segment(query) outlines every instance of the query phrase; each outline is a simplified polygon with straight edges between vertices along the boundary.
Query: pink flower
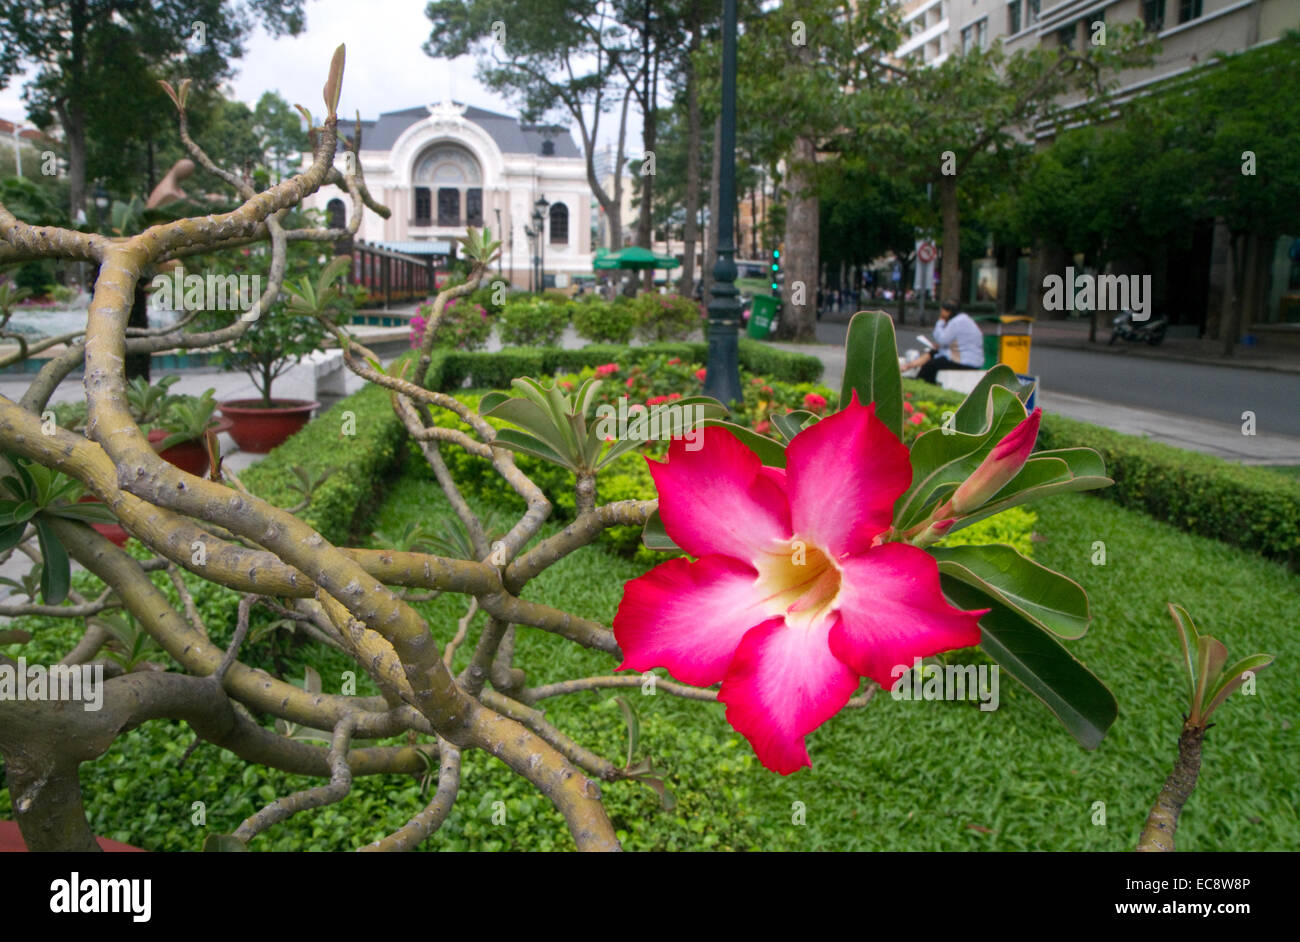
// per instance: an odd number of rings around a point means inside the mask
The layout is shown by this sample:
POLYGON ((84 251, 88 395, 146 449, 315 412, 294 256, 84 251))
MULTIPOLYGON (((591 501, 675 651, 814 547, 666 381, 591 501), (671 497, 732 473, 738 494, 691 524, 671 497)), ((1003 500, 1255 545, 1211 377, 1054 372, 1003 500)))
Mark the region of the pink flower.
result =
POLYGON ((773 389, 769 386, 763 386, 760 392, 765 395, 769 396, 773 395, 773 389))
POLYGON ((664 403, 670 400, 670 396, 663 395, 647 398, 646 405, 652 406, 664 403))
POLYGON ((913 424, 918 425, 924 423, 925 417, 923 413, 916 412, 911 415, 908 421, 909 421, 913 424))
POLYGON ((596 375, 601 376, 607 376, 619 370, 618 364, 614 363, 608 363, 595 368, 596 375))
POLYGON ((819 412, 826 408, 827 404, 827 400, 819 394, 812 392, 808 392, 804 398, 804 405, 807 410, 814 412, 819 412))
POLYGON ((904 412, 910 414, 914 412, 914 406, 909 402, 905 401, 902 406, 904 412))
POLYGON ((889 688, 896 679, 895 667, 940 652, 979 643, 978 618, 987 612, 954 609, 941 595, 937 562, 921 548, 897 542, 875 543, 891 527, 894 502, 912 483, 908 450, 855 394, 849 407, 802 431, 789 443, 785 470, 763 466, 758 457, 725 429, 706 426, 698 451, 674 439, 665 462, 648 461, 659 495, 659 512, 669 536, 696 560, 672 559, 627 584, 613 627, 625 659, 619 669, 642 671, 661 666, 686 683, 703 686, 721 682, 718 699, 727 705, 727 720, 749 740, 763 765, 784 775, 811 764, 803 738, 844 707, 864 675, 889 688))
POLYGON ((667 365, 679 365, 681 362, 680 358, 673 357, 667 361, 667 365))
POLYGON ((765 434, 769 432, 771 427, 771 424, 769 420, 763 420, 756 424, 754 431, 760 434, 765 434))
POLYGON ((703 367, 695 371, 695 375, 698 380, 702 382, 706 380, 705 379, 707 374, 707 369, 703 367))
POLYGON ((568 390, 572 390, 574 386, 573 381, 561 380, 560 384, 564 389, 568 390))
POLYGON ((983 505, 1000 491, 1023 467, 1036 442, 1041 418, 1041 408, 1036 408, 1033 412, 1002 438, 972 475, 961 484, 953 495, 948 506, 951 511, 958 514, 967 513, 983 505))
POLYGON ((636 384, 636 376, 629 376, 627 379, 627 388, 630 389, 636 384))
POLYGON ((667 397, 669 401, 676 400, 682 398, 680 393, 676 392, 672 392, 667 397))

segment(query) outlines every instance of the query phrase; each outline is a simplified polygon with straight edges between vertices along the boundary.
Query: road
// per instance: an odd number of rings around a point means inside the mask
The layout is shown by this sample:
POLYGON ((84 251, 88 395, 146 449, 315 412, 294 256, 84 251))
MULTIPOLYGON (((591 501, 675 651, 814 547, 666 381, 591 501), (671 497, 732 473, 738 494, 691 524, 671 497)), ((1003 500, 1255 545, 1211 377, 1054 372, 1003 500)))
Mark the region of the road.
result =
POLYGON ((1300 374, 1202 364, 1183 361, 1163 361, 1147 357, 1121 356, 1036 345, 1031 352, 1031 371, 1039 376, 1045 390, 1240 426, 1243 412, 1254 412, 1257 433, 1300 437, 1300 374))

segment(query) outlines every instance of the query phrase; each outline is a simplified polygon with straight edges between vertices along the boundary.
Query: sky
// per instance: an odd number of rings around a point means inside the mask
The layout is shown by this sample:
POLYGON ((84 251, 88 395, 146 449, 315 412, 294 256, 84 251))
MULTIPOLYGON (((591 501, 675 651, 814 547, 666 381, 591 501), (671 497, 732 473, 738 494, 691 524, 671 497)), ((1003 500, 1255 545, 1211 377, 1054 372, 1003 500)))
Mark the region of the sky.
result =
MULTIPOLYGON (((379 113, 432 103, 448 98, 511 115, 519 114, 508 101, 485 88, 475 78, 475 63, 472 57, 449 60, 433 60, 420 49, 431 29, 423 0, 308 0, 305 6, 306 28, 300 36, 273 39, 259 29, 245 41, 246 56, 234 65, 237 70, 233 83, 236 98, 252 106, 265 90, 276 90, 292 104, 302 104, 318 119, 323 110, 321 92, 334 48, 342 41, 347 47, 344 87, 339 109, 340 117, 352 117, 359 109, 363 118, 374 119, 379 113)), ((27 121, 20 94, 25 77, 19 76, 0 92, 0 116, 9 120, 27 121)), ((639 137, 639 118, 629 116, 629 148, 639 137)), ((603 120, 601 138, 603 143, 610 123, 603 120)), ((576 128, 570 127, 576 144, 581 145, 576 128)))

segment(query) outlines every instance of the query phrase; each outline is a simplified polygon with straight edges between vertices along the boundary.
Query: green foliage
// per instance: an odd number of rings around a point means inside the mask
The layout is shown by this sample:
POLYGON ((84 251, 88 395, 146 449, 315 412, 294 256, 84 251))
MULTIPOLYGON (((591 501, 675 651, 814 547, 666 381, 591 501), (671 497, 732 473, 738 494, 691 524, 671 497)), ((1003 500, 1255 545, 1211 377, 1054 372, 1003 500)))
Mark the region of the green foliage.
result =
MULTIPOLYGON (((536 377, 575 372, 613 362, 625 365, 638 364, 657 357, 700 363, 708 356, 706 343, 655 343, 638 347, 593 344, 578 350, 555 348, 511 348, 493 353, 435 351, 427 378, 428 387, 443 391, 452 391, 466 386, 479 389, 507 389, 513 379, 523 376, 536 377)), ((778 349, 756 341, 741 339, 739 347, 740 365, 747 371, 791 383, 813 383, 821 376, 822 364, 817 357, 778 349)))
POLYGON ((587 295, 573 304, 572 313, 573 326, 579 336, 594 343, 625 344, 630 340, 638 324, 638 313, 632 305, 607 302, 595 295, 587 295))
POLYGON ((552 346, 557 342, 570 319, 568 307, 564 302, 535 296, 527 296, 508 299, 498 320, 500 341, 506 346, 552 346))
POLYGON ((388 391, 378 386, 369 386, 341 401, 240 476, 251 492, 280 507, 296 506, 302 499, 301 471, 314 476, 333 469, 328 478, 315 487, 310 505, 297 515, 333 543, 346 543, 357 527, 363 523, 385 481, 393 475, 408 452, 401 446, 406 432, 391 407, 388 391))
MULTIPOLYGON (((466 298, 454 298, 447 302, 434 335, 434 349, 481 350, 491 337, 492 321, 486 308, 473 299, 481 294, 481 289, 466 298)), ((428 319, 433 308, 432 302, 420 305, 411 320, 411 346, 417 348, 421 346, 428 319)))
POLYGON ((700 304, 691 299, 675 295, 662 295, 654 293, 640 295, 634 302, 638 320, 637 327, 638 336, 648 342, 686 339, 704 326, 704 312, 700 304))

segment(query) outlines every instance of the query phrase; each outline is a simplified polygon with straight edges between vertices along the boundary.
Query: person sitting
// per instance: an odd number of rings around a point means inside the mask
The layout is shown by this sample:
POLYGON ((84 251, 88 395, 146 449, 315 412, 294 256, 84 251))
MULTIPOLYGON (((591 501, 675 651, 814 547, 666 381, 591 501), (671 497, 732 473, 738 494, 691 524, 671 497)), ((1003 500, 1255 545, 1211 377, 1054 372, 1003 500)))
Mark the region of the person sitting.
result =
POLYGON ((919 367, 919 379, 935 384, 938 371, 948 369, 982 369, 984 356, 983 349, 983 335, 975 321, 969 315, 957 312, 957 302, 949 300, 942 304, 938 321, 933 328, 934 350, 925 352, 902 367, 902 372, 919 367), (945 347, 953 347, 954 357, 949 357, 944 353, 945 347))

